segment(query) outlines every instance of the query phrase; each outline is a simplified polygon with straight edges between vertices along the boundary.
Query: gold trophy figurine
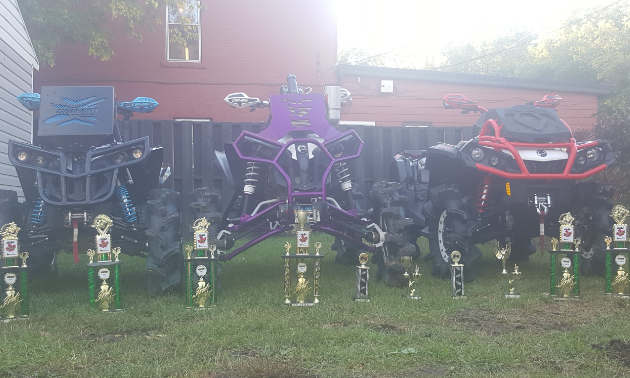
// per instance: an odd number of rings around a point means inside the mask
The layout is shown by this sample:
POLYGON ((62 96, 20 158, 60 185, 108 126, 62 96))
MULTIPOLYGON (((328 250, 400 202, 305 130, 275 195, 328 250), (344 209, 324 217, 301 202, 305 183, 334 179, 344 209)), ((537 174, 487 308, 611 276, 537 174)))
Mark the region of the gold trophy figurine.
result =
POLYGON ((286 251, 286 255, 290 255, 290 249, 292 248, 292 244, 288 241, 286 241, 284 245, 284 247, 286 251))
POLYGON ((569 267, 571 266, 571 260, 565 257, 561 261, 562 267, 564 268, 563 275, 561 282, 556 286, 559 288, 562 295, 562 299, 566 299, 570 297, 573 290, 575 286, 575 282, 573 276, 569 271, 569 267))
POLYGON ((317 242, 313 244, 315 245, 314 246, 316 250, 316 255, 319 255, 319 250, 321 249, 322 245, 322 243, 321 242, 317 242))
POLYGON ((197 306, 197 308, 202 309, 206 308, 206 302, 212 291, 209 286, 208 283, 203 280, 203 278, 207 273, 207 269, 205 265, 199 265, 196 269, 196 273, 199 277, 198 286, 195 293, 193 297, 197 306))
POLYGON ((558 244, 559 242, 557 238, 553 237, 551 240, 552 248, 553 251, 557 251, 558 249, 558 244))
POLYGON ((297 282, 294 293, 296 295, 296 299, 298 304, 304 304, 306 295, 309 290, 309 281, 305 279, 304 274, 307 269, 306 263, 298 263, 297 268, 298 273, 297 282))
POLYGON ((401 262, 404 268, 404 276, 405 278, 409 278, 410 276, 408 273, 408 271, 412 261, 412 257, 410 256, 401 256, 401 262))
POLYGON ((610 247, 610 245, 612 242, 613 241, 611 237, 610 236, 606 236, 604 239, 604 241, 606 244, 606 249, 608 250, 612 249, 610 247))
POLYGON ((630 278, 624 268, 626 262, 626 258, 622 254, 615 257, 615 261, 619 266, 616 277, 612 283, 612 287, 619 297, 626 298, 630 298, 630 295, 628 295, 628 289, 630 278))
POLYGON ((190 260, 192 255, 193 247, 192 245, 186 245, 185 247, 187 259, 190 260))
POLYGON ((6 289, 4 301, 0 307, 0 311, 5 314, 4 315, 7 319, 11 319, 15 318, 22 300, 19 293, 16 292, 13 286, 17 280, 17 274, 13 273, 7 273, 4 277, 4 281, 10 286, 6 289))
POLYGON ((112 248, 112 253, 115 257, 115 260, 113 261, 120 261, 119 259, 119 255, 121 252, 121 248, 119 247, 114 247, 116 248, 112 248))
POLYGON ((29 255, 29 253, 27 252, 21 252, 19 256, 22 261, 22 268, 26 268, 27 267, 26 260, 28 259, 29 255))
POLYGON ((100 291, 96 300, 97 303, 99 303, 103 312, 108 312, 110 308, 110 304, 114 301, 113 288, 109 287, 107 283, 107 279, 109 278, 110 273, 107 268, 103 268, 98 271, 98 275, 103 281, 100 287, 100 291))
POLYGON ((91 264, 93 263, 93 259, 96 253, 94 250, 90 249, 87 250, 87 255, 89 258, 89 263, 91 264))
POLYGON ((410 293, 408 297, 414 299, 421 299, 420 295, 415 295, 415 293, 416 289, 411 287, 420 279, 421 275, 419 272, 419 268, 416 264, 415 269, 415 271, 410 275, 409 280, 409 288, 411 289, 410 293))
POLYGON ((500 260, 502 261, 502 273, 500 273, 504 276, 508 276, 508 272, 506 269, 506 260, 510 257, 511 253, 511 244, 508 243, 505 248, 501 248, 501 247, 498 241, 497 240, 495 256, 500 260))

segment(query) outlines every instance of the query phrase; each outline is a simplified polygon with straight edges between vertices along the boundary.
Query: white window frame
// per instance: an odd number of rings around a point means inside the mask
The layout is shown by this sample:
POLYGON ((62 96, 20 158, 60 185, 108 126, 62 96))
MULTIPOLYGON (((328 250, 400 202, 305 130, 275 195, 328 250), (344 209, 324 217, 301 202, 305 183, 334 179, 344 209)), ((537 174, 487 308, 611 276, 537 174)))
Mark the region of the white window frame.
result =
POLYGON ((165 17, 166 23, 166 62, 184 62, 197 63, 201 62, 202 57, 201 40, 201 6, 199 0, 187 0, 192 2, 196 2, 197 8, 197 19, 198 41, 198 47, 199 55, 198 59, 194 60, 178 59, 171 59, 170 56, 170 25, 176 25, 180 23, 171 23, 169 17, 169 4, 166 5, 166 13, 165 17))

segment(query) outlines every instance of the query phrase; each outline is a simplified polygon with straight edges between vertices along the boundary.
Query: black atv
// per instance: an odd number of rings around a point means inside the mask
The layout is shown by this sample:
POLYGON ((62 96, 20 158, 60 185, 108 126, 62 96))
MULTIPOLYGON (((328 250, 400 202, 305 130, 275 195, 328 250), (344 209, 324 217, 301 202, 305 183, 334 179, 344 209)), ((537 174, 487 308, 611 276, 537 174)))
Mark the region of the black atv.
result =
POLYGON ((28 93, 18 96, 18 100, 30 110, 39 110, 39 121, 33 129, 33 145, 9 140, 8 151, 9 159, 16 169, 26 201, 18 204, 17 192, 8 190, 0 190, 0 225, 15 221, 21 229, 19 236, 22 250, 30 252, 29 265, 38 268, 55 265, 57 251, 63 249, 74 253, 74 261, 78 264, 78 252, 93 248, 96 231, 91 225, 96 215, 107 214, 113 221, 111 232, 113 245, 121 248, 123 253, 147 257, 148 285, 150 295, 158 295, 180 282, 179 258, 181 249, 180 230, 180 193, 159 187, 171 172, 162 170, 162 147, 151 148, 147 137, 124 142, 116 122, 117 112, 127 120, 136 112, 149 113, 159 104, 153 99, 140 97, 131 102, 115 102, 114 87, 42 87, 42 94, 28 93))
POLYGON ((604 236, 609 234, 612 226, 610 197, 615 193, 613 188, 602 188, 596 181, 580 181, 606 169, 614 161, 612 149, 605 141, 576 142, 568 125, 560 119, 554 109, 561 101, 560 96, 548 95, 541 101, 504 108, 487 110, 461 95, 448 95, 442 100, 446 109, 461 109, 463 114, 479 111, 482 115, 475 125, 480 135, 469 141, 462 141, 458 145, 440 144, 425 151, 408 151, 395 157, 394 179, 404 192, 406 212, 416 227, 427 225, 421 233, 429 239, 430 254, 426 257, 433 260, 433 276, 448 277, 451 251, 458 250, 462 255, 462 261, 467 267, 467 280, 474 280, 474 261, 482 254, 475 244, 496 240, 500 248, 511 246, 511 261, 527 260, 537 249, 530 239, 541 235, 541 249, 544 249, 544 235, 559 238, 559 216, 569 211, 575 217, 576 234, 582 241, 583 261, 581 265, 586 273, 604 271, 604 236))

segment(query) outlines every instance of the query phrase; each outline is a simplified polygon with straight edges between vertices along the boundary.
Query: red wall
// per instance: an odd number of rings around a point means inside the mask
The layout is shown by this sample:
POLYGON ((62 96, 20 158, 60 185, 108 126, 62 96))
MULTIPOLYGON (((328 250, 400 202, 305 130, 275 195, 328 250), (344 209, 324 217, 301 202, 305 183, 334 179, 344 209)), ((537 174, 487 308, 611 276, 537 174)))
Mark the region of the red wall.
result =
MULTIPOLYGON (((381 78, 369 77, 361 77, 360 82, 356 76, 345 75, 338 84, 352 92, 353 103, 350 107, 347 103, 342 110, 342 121, 375 121, 377 126, 401 126, 406 122, 427 122, 438 127, 461 126, 471 126, 479 117, 479 113, 463 115, 457 110, 443 109, 442 98, 448 94, 462 94, 485 108, 498 108, 540 100, 546 94, 551 94, 548 90, 538 90, 476 85, 407 80, 394 80, 394 94, 380 94, 381 78)), ((589 130, 595 125, 596 119, 591 115, 597 111, 597 95, 555 91, 551 93, 563 97, 563 102, 556 108, 560 117, 565 120, 572 130, 589 130)))
POLYGON ((266 100, 270 94, 278 93, 279 86, 285 84, 287 74, 292 73, 297 76, 299 85, 313 87, 315 93, 323 93, 322 85, 335 85, 334 69, 337 46, 336 17, 331 0, 306 1, 276 0, 272 2, 255 0, 226 1, 222 0, 203 0, 204 9, 201 13, 202 47, 202 63, 166 63, 166 25, 157 25, 155 32, 143 31, 143 42, 129 38, 120 31, 120 22, 111 22, 117 36, 109 43, 115 53, 108 62, 88 57, 88 46, 66 44, 57 51, 55 67, 43 67, 34 77, 35 91, 46 85, 101 85, 114 86, 118 100, 130 100, 138 96, 154 97, 160 104, 152 114, 138 115, 138 118, 162 119, 185 118, 210 118, 218 122, 232 121, 247 122, 266 121, 269 111, 250 112, 229 107, 223 100, 228 93, 241 92, 266 100), (320 77, 317 70, 327 72, 320 77))

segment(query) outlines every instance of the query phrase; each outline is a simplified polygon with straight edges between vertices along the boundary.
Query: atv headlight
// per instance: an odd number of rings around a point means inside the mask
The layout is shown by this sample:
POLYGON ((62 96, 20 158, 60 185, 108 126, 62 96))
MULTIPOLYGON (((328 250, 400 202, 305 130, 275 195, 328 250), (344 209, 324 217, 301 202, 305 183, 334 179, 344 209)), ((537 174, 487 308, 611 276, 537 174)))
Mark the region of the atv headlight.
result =
POLYGON ((137 148, 133 150, 132 154, 135 159, 140 159, 138 158, 142 157, 143 153, 142 149, 138 148, 137 148))
POLYGON ((479 148, 475 148, 471 150, 470 155, 472 159, 476 161, 480 161, 483 160, 485 155, 483 150, 479 148))
POLYGON ((34 160, 35 164, 42 167, 46 165, 46 159, 41 155, 37 155, 34 160))
POLYGON ((586 157, 582 154, 579 154, 576 159, 576 163, 579 165, 584 165, 586 161, 586 157))
POLYGON ((496 166, 500 163, 500 159, 495 155, 491 155, 489 158, 489 162, 491 166, 496 166))
POLYGON ((19 151, 17 154, 17 159, 23 162, 27 160, 28 158, 28 153, 24 151, 19 151))
POLYGON ((118 153, 113 156, 113 162, 116 164, 121 164, 125 159, 125 155, 124 157, 123 153, 118 153))
POLYGON ((597 162, 602 156, 602 152, 600 148, 592 148, 588 150, 586 154, 587 160, 590 162, 597 162))

